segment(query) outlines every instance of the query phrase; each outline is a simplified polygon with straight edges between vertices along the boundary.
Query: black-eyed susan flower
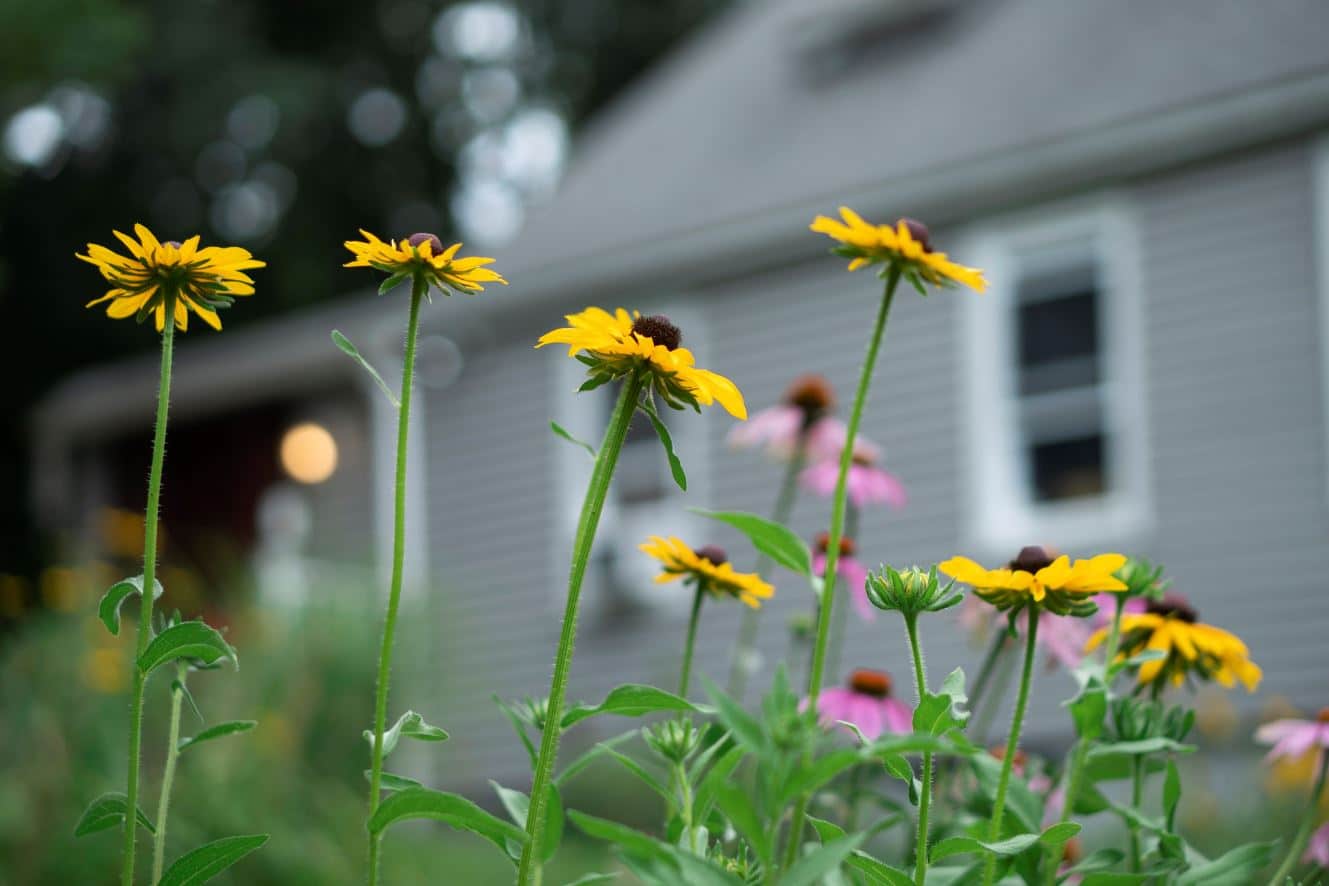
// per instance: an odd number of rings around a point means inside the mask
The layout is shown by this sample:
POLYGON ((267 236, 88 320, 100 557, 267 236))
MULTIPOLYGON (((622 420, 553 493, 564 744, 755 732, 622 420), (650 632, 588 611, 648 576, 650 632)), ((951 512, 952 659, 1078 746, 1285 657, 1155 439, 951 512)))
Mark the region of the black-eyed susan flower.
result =
POLYGON ((1097 593, 1125 591, 1127 586, 1112 574, 1124 565, 1126 557, 1113 553, 1072 561, 1066 556, 1052 557, 1041 547, 1031 546, 1022 549, 1017 557, 1004 567, 990 570, 967 558, 956 556, 938 565, 940 571, 959 582, 971 586, 979 597, 1003 611, 1015 611, 1035 605, 1059 615, 1091 615, 1097 610, 1091 599, 1097 593))
POLYGON ((987 284, 980 270, 955 263, 948 258, 946 253, 933 250, 929 230, 924 224, 913 219, 901 218, 893 225, 879 225, 868 223, 852 210, 842 205, 840 209, 841 220, 818 215, 810 225, 812 231, 825 234, 839 243, 832 251, 851 260, 847 270, 853 271, 876 264, 884 264, 883 273, 894 267, 926 295, 925 283, 946 288, 958 283, 981 293, 986 289, 987 284))
POLYGON ((568 345, 570 354, 588 365, 590 378, 582 389, 587 390, 636 372, 648 373, 647 383, 670 405, 676 408, 691 406, 695 409, 717 402, 736 418, 746 419, 747 413, 742 394, 731 380, 716 373, 696 367, 693 353, 681 346, 682 332, 663 316, 645 316, 619 308, 612 314, 595 306, 565 317, 570 325, 548 332, 539 339, 536 348, 552 344, 568 345))
MULTIPOLYGON (((1163 656, 1140 663, 1137 677, 1140 687, 1159 692, 1168 684, 1181 686, 1190 675, 1205 681, 1214 680, 1227 688, 1232 688, 1238 680, 1250 691, 1255 691, 1262 677, 1262 670, 1250 660, 1248 647, 1236 636, 1225 630, 1199 622, 1196 610, 1180 595, 1167 593, 1162 600, 1149 602, 1144 613, 1122 615, 1117 661, 1124 661, 1148 650, 1161 652, 1163 656)), ((1103 643, 1110 631, 1104 628, 1095 633, 1086 644, 1086 652, 1093 650, 1103 643)))
POLYGON ((87 307, 106 302, 108 316, 118 319, 134 316, 139 322, 154 314, 157 331, 163 331, 168 313, 179 330, 186 331, 190 311, 214 329, 220 330, 222 325, 216 311, 230 306, 236 296, 245 296, 254 293, 253 281, 244 271, 266 266, 241 247, 200 247, 200 236, 193 236, 182 242, 172 241, 161 242, 143 225, 135 224, 136 240, 119 231, 112 231, 130 252, 126 256, 98 244, 87 243, 87 254, 75 254, 78 258, 95 266, 112 286, 104 295, 88 303, 87 307))
POLYGON ((419 279, 447 295, 454 291, 473 294, 482 292, 486 283, 508 284, 502 276, 485 266, 493 263, 494 259, 485 257, 456 257, 463 244, 455 243, 445 248, 439 237, 430 233, 416 233, 395 241, 384 241, 362 229, 363 241, 349 240, 343 244, 355 257, 346 267, 370 267, 389 275, 380 288, 381 295, 406 280, 419 279))
POLYGON ((695 583, 702 590, 716 596, 731 596, 753 608, 759 608, 762 600, 773 596, 774 588, 755 573, 740 573, 734 570, 723 550, 714 546, 706 546, 695 550, 676 537, 651 536, 649 541, 639 545, 639 549, 662 563, 663 572, 654 580, 662 584, 681 579, 695 583))

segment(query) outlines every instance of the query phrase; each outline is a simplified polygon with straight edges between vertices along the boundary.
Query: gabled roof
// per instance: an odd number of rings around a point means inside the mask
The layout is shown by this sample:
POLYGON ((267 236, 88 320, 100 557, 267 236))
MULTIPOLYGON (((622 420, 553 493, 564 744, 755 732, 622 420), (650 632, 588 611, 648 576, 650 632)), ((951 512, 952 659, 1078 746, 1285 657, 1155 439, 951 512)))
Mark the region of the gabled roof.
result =
MULTIPOLYGON (((772 234, 771 217, 802 218, 850 199, 866 210, 890 197, 892 211, 912 211, 948 180, 965 182, 948 203, 971 192, 973 178, 1009 176, 1024 158, 1055 171, 1073 153, 1093 162, 1098 175, 1075 172, 1070 180, 1101 177, 1126 156, 1095 156, 1099 143, 1121 127, 1160 126, 1168 149, 1160 153, 1158 139, 1136 138, 1130 150, 1164 162, 1235 147, 1243 139, 1275 137, 1329 119, 1329 4, 1308 0, 1219 3, 1208 0, 756 0, 741 5, 686 45, 606 110, 587 133, 563 187, 503 259, 517 273, 538 269, 563 289, 656 273, 706 257, 720 239, 732 255, 753 242, 735 230, 772 234), (1225 112, 1197 128, 1196 114, 1208 108, 1225 112)), ((967 205, 945 213, 958 220, 973 212, 967 205)))

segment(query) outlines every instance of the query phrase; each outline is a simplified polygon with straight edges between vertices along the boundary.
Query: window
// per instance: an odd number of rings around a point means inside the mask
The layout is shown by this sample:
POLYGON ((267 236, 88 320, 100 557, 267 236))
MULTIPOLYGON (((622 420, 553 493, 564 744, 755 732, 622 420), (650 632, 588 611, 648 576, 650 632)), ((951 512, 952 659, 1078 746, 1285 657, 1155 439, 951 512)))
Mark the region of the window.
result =
POLYGON ((966 404, 969 476, 963 503, 971 543, 998 557, 1024 544, 1042 543, 1064 548, 1077 545, 1122 544, 1143 530, 1149 513, 1143 380, 1138 255, 1128 211, 1122 205, 1101 203, 1095 207, 1055 210, 1036 216, 996 222, 975 234, 969 255, 986 270, 993 287, 984 298, 965 300, 966 404))
POLYGON ((1321 363, 1321 390, 1324 398, 1325 444, 1329 447, 1329 135, 1323 135, 1315 145, 1312 163, 1314 240, 1319 308, 1321 363))
MULTIPOLYGON (((659 565, 636 549, 650 534, 676 535, 690 542, 706 530, 705 522, 686 508, 699 505, 695 490, 706 488, 706 416, 673 411, 657 399, 656 404, 687 471, 692 497, 686 500, 672 478, 665 453, 648 418, 639 412, 633 419, 617 464, 583 587, 584 609, 592 615, 587 624, 625 617, 644 608, 686 608, 691 597, 677 586, 654 585, 659 565)), ((576 392, 585 378, 585 367, 577 361, 563 360, 553 378, 555 420, 575 436, 598 447, 620 389, 617 383, 588 392, 576 392)), ((554 575, 564 576, 592 463, 585 451, 550 434, 558 499, 552 555, 554 575)), ((696 331, 704 328, 694 309, 683 304, 652 308, 672 318, 689 335, 688 347, 700 347, 696 331)), ((556 599, 561 608, 565 586, 559 582, 556 599)))

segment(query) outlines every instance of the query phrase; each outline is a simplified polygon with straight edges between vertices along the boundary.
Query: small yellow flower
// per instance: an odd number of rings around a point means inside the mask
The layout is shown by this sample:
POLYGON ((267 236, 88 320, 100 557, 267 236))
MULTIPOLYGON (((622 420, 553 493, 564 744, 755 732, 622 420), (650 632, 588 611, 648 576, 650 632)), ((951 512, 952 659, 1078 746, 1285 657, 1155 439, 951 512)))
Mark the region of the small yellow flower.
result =
POLYGON ((1105 554, 1072 562, 1065 555, 1053 559, 1041 547, 1025 547, 1006 567, 990 570, 967 558, 956 556, 938 565, 939 570, 957 581, 971 586, 980 598, 1002 610, 1018 610, 1025 606, 1038 605, 1056 614, 1090 615, 1096 610, 1088 598, 1097 593, 1125 591, 1128 587, 1112 574, 1126 563, 1126 558, 1119 554, 1105 554))
POLYGON ((570 325, 550 331, 538 339, 537 348, 552 344, 569 345, 569 353, 588 365, 591 378, 582 388, 586 390, 643 368, 650 372, 655 389, 670 406, 690 405, 695 409, 717 402, 736 418, 747 419, 747 412, 741 392, 728 378, 695 366, 695 359, 689 350, 680 346, 682 333, 663 316, 645 316, 619 308, 613 315, 595 306, 565 317, 570 325))
POLYGON ((980 270, 960 265, 948 259, 947 253, 932 251, 928 228, 919 221, 903 218, 894 225, 871 225, 850 209, 842 206, 839 210, 843 221, 824 216, 817 216, 809 227, 812 231, 825 234, 840 243, 833 251, 851 260, 847 270, 852 271, 883 262, 888 268, 893 265, 922 292, 926 293, 923 283, 944 287, 959 283, 981 293, 986 289, 987 283, 980 270))
POLYGON ((397 241, 384 241, 361 228, 365 241, 347 240, 344 245, 355 257, 346 267, 371 267, 390 275, 380 289, 380 294, 419 274, 429 284, 447 295, 454 291, 473 294, 482 292, 486 283, 508 284, 502 276, 485 266, 493 263, 494 259, 485 257, 455 258, 462 244, 455 243, 445 248, 438 236, 428 233, 416 233, 397 241))
POLYGON ((676 537, 651 536, 649 541, 639 545, 639 549, 656 559, 663 565, 663 571, 656 579, 656 583, 667 583, 681 578, 698 583, 701 588, 714 595, 735 597, 754 609, 760 607, 760 601, 772 597, 775 588, 756 574, 736 572, 721 549, 709 546, 694 550, 676 537))
POLYGON ((76 257, 97 267, 112 287, 106 294, 89 302, 87 307, 107 301, 107 316, 118 319, 133 316, 141 323, 152 312, 158 332, 162 331, 169 310, 178 329, 186 331, 190 310, 217 331, 222 327, 216 311, 231 306, 235 297, 254 294, 253 281, 244 271, 266 266, 241 247, 199 247, 200 237, 195 235, 182 243, 175 241, 160 242, 144 225, 135 224, 136 240, 118 231, 112 231, 129 251, 131 256, 125 256, 97 244, 87 243, 87 255, 76 253, 76 257))
MULTIPOLYGON (((1146 613, 1122 615, 1120 649, 1116 660, 1124 661, 1147 650, 1162 652, 1164 656, 1141 663, 1138 673, 1138 685, 1159 691, 1168 684, 1182 686, 1189 674, 1203 680, 1215 680, 1226 688, 1232 688, 1239 679, 1249 692, 1254 692, 1262 677, 1262 670, 1250 660, 1248 648, 1238 637, 1222 629, 1198 622, 1195 610, 1180 595, 1168 594, 1160 601, 1149 601, 1146 613)), ((1108 634, 1106 628, 1095 633, 1086 644, 1087 653, 1103 643, 1108 634)))

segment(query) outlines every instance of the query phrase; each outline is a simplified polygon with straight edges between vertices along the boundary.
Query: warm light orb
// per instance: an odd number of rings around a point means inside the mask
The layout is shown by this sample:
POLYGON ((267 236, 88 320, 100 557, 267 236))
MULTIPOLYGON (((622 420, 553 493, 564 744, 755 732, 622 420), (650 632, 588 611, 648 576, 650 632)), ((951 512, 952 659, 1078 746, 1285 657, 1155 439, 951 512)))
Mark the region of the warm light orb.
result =
POLYGON ((336 442, 330 432, 322 426, 311 422, 296 425, 287 430, 282 439, 280 447, 280 457, 283 468, 294 480, 306 484, 317 484, 326 481, 334 472, 337 466, 338 452, 336 442))

